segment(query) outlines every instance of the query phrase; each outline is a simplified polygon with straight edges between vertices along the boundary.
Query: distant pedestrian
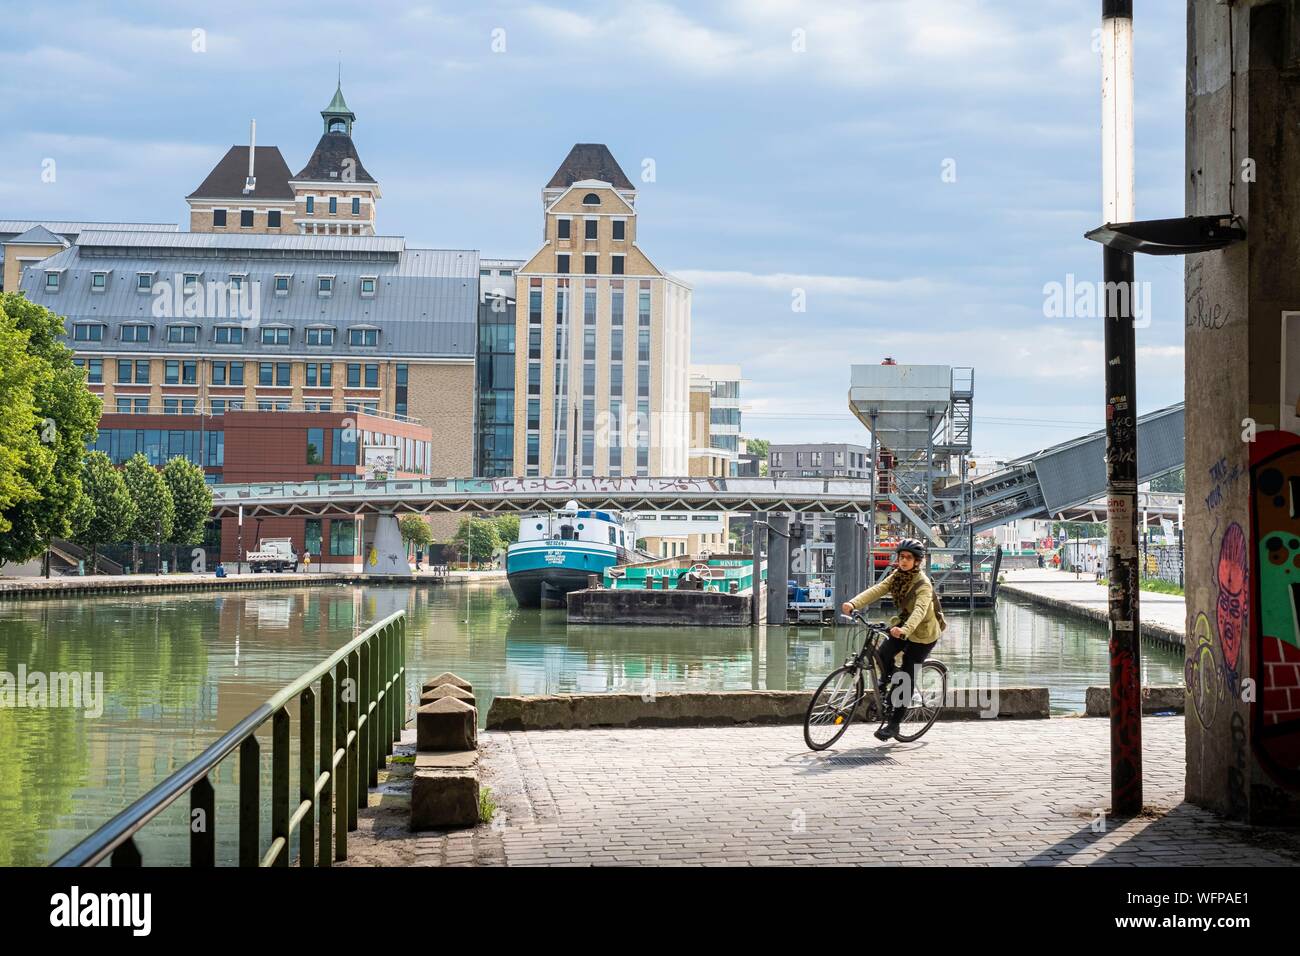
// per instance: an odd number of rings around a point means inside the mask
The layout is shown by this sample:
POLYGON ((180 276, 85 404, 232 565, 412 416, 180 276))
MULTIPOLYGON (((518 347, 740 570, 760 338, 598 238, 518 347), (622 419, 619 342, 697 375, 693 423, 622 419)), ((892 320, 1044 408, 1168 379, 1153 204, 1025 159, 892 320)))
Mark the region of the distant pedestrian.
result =
POLYGON ((311 557, 310 552, 304 552, 303 557, 303 564, 305 572, 310 572, 311 561, 311 557))
POLYGON ((417 547, 415 555, 415 570, 417 571, 421 570, 421 565, 424 555, 423 549, 417 547))

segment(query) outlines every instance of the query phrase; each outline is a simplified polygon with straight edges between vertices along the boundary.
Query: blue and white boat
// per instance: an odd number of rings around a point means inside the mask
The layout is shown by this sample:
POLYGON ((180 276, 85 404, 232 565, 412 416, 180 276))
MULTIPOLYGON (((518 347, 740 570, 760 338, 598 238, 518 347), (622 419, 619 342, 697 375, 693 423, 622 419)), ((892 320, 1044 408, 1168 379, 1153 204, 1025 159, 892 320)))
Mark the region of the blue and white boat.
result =
POLYGON ((562 509, 554 512, 521 516, 519 540, 508 547, 506 557, 507 578, 520 607, 538 607, 563 603, 568 592, 588 587, 589 575, 601 575, 608 566, 645 560, 651 557, 636 550, 636 523, 634 514, 582 509, 576 501, 571 501, 562 509))

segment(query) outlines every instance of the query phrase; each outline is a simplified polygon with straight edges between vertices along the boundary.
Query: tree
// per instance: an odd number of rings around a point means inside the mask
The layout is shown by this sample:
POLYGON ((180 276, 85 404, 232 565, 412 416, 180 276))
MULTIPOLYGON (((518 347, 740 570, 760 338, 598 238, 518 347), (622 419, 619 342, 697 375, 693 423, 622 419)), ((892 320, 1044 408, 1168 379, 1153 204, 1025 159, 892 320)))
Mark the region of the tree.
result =
POLYGON ((210 517, 213 502, 212 493, 206 482, 203 470, 183 456, 175 456, 166 463, 161 473, 170 493, 173 505, 173 524, 171 538, 173 545, 173 564, 177 563, 175 545, 200 545, 204 542, 205 527, 210 517))
POLYGON ((494 520, 498 535, 500 546, 506 546, 519 540, 520 522, 519 516, 514 514, 499 514, 494 520))
POLYGON ((1185 468, 1180 468, 1175 471, 1156 477, 1150 481, 1150 491, 1158 493, 1183 493, 1185 489, 1185 468))
POLYGON ((88 504, 82 500, 82 467, 88 441, 93 440, 101 408, 100 400, 87 389, 84 371, 73 364, 73 352, 62 341, 65 331, 63 318, 17 293, 0 293, 0 432, 0 564, 30 560, 47 548, 51 538, 70 536, 74 516, 83 515, 88 504))
POLYGON ((73 521, 75 528, 74 541, 91 548, 91 573, 97 573, 97 552, 100 544, 118 542, 126 539, 137 517, 137 509, 123 477, 103 452, 93 452, 86 456, 80 483, 83 490, 73 521))
POLYGON ((433 542, 433 536, 428 524, 424 518, 418 515, 408 514, 399 519, 399 529, 402 538, 409 548, 413 545, 418 548, 426 548, 433 542))
POLYGON ((481 563, 489 559, 501 544, 496 525, 488 520, 468 518, 463 519, 453 539, 469 562, 481 563))
POLYGON ((155 540, 160 543, 165 540, 171 540, 174 520, 174 505, 169 487, 159 471, 151 465, 143 453, 136 453, 123 466, 123 477, 128 491, 137 509, 136 516, 128 533, 133 545, 133 566, 137 573, 139 569, 138 550, 139 541, 155 540))
POLYGON ((770 440, 754 438, 745 438, 746 453, 758 456, 758 475, 763 476, 768 475, 768 457, 770 446, 770 440))

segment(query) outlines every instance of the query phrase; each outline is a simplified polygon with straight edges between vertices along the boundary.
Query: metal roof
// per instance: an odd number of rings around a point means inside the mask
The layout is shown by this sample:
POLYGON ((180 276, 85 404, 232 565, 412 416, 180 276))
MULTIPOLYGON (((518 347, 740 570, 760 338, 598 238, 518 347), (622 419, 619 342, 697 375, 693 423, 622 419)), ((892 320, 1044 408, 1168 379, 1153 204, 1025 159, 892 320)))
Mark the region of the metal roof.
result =
POLYGON ((91 321, 108 325, 101 342, 76 342, 79 353, 144 352, 163 355, 293 356, 470 358, 475 354, 479 291, 477 251, 469 250, 408 249, 400 237, 228 236, 205 234, 149 235, 127 247, 114 244, 127 234, 86 233, 90 242, 61 251, 37 266, 26 267, 19 286, 29 298, 76 323, 91 321), (246 276, 250 291, 243 314, 215 296, 233 273, 246 276), (348 347, 346 328, 361 325, 380 329, 378 347, 348 347), (202 329, 197 343, 167 343, 163 325, 198 324, 202 329), (199 274, 205 300, 186 309, 184 296, 176 295, 185 274, 199 274), (261 345, 259 325, 287 326, 293 330, 289 346, 261 345), (301 332, 310 325, 335 327, 334 346, 306 346, 301 332), (244 345, 219 345, 214 342, 214 327, 233 324, 247 327, 244 345), (126 323, 156 326, 148 343, 121 343, 120 327, 126 323), (46 292, 42 272, 53 268, 65 269, 58 292, 46 292), (156 292, 137 292, 137 273, 152 273, 156 292), (90 276, 98 271, 110 274, 104 291, 92 291, 90 276), (274 284, 277 275, 290 275, 288 295, 275 295, 274 284), (318 295, 318 276, 334 276, 332 294, 318 295), (362 276, 376 278, 374 297, 359 294, 362 276))
POLYGON ((42 225, 39 224, 10 239, 5 240, 4 244, 51 245, 58 245, 67 246, 69 241, 55 234, 42 225))

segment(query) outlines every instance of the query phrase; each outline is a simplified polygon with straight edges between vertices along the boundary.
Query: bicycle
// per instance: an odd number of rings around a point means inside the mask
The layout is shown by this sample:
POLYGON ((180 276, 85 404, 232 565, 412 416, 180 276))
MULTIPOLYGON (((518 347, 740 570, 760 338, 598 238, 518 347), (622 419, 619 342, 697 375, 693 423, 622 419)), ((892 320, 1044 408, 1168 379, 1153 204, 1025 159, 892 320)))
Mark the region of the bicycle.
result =
MULTIPOLYGON (((858 611, 848 619, 862 626, 865 635, 862 647, 824 680, 810 700, 804 723, 804 737, 809 748, 818 751, 828 748, 842 736, 865 702, 867 718, 877 718, 883 728, 893 716, 895 705, 891 699, 900 692, 897 685, 887 693, 868 696, 864 691, 864 674, 870 674, 873 690, 879 686, 880 676, 877 649, 879 642, 889 635, 887 625, 870 622, 858 611)), ((948 668, 940 661, 928 659, 920 664, 918 686, 914 689, 896 739, 901 742, 913 742, 926 733, 936 720, 946 699, 948 668)))

